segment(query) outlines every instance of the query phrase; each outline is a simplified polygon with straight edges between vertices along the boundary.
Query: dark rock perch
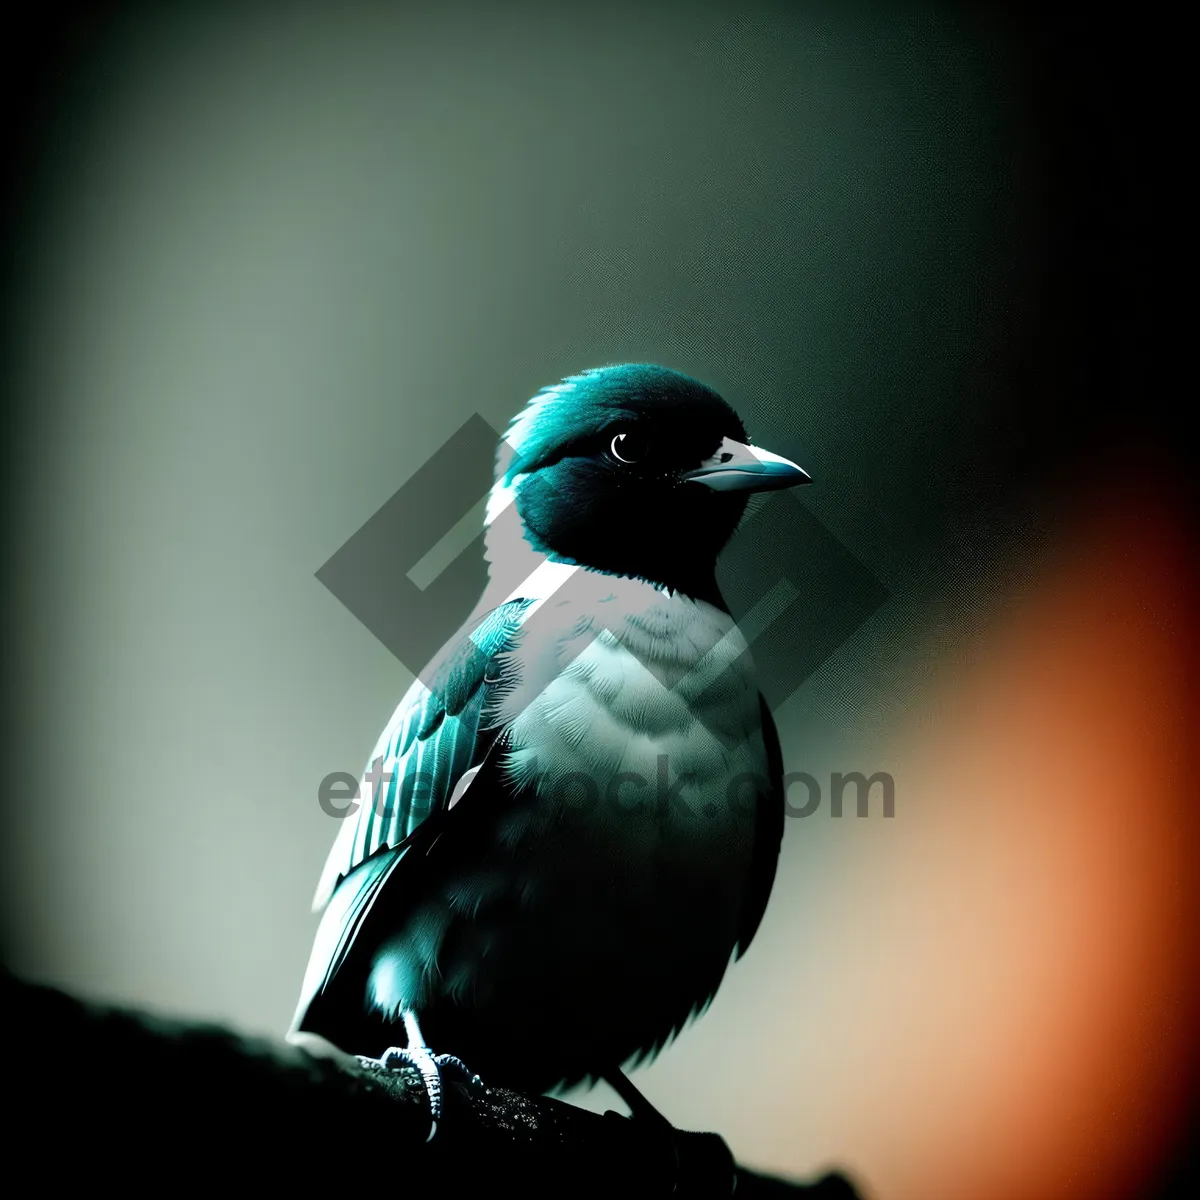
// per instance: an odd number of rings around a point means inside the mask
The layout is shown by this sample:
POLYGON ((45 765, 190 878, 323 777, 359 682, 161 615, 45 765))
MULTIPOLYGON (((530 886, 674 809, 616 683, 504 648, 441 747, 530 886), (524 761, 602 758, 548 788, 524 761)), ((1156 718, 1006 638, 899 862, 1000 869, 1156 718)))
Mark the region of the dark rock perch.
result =
POLYGON ((436 1141, 426 1144, 428 1117, 425 1095, 414 1072, 387 1074, 349 1068, 267 1040, 240 1037, 223 1029, 80 1002, 62 992, 16 980, 3 974, 4 1010, 10 1057, 9 1161, 42 1187, 152 1188, 370 1188, 374 1196, 494 1194, 498 1191, 526 1196, 729 1196, 747 1197, 802 1196, 814 1200, 854 1200, 855 1190, 838 1174, 808 1185, 775 1180, 735 1166, 722 1139, 712 1134, 681 1134, 679 1158, 661 1135, 612 1112, 600 1116, 562 1102, 493 1088, 448 1087, 444 1119, 436 1141))

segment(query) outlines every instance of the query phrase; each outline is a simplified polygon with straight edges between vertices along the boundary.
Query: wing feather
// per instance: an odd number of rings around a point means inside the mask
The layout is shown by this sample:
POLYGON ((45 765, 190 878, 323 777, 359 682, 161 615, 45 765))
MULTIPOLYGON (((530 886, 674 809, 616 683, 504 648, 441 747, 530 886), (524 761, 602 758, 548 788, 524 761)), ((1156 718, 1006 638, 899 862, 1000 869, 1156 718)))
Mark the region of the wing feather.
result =
POLYGON ((386 848, 400 847, 431 814, 445 809, 461 776, 482 762, 498 731, 487 726, 488 667, 495 658, 511 647, 530 601, 517 599, 492 609, 471 629, 451 640, 435 661, 429 686, 419 679, 408 690, 376 744, 360 783, 357 809, 345 819, 329 855, 312 904, 317 912, 330 903, 341 880, 386 848), (374 794, 365 780, 374 763, 383 773, 374 794))

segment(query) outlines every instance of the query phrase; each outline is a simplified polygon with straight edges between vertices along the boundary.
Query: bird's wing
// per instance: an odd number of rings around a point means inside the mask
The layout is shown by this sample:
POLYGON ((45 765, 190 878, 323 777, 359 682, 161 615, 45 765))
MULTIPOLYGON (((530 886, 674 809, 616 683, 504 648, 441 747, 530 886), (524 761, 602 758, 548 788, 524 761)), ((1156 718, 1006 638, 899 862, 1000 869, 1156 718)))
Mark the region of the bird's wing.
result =
POLYGON ((760 693, 761 727, 767 755, 766 786, 760 790, 756 798, 755 824, 750 887, 746 897, 739 930, 736 955, 739 959, 745 954, 761 923, 774 883, 784 828, 784 798, 782 753, 777 730, 772 714, 764 698, 760 693))
POLYGON ((385 848, 401 847, 431 814, 446 811, 463 777, 482 762, 497 732, 485 727, 485 700, 495 659, 511 647, 530 601, 516 598, 493 609, 447 645, 436 661, 429 687, 418 679, 407 692, 372 752, 371 764, 382 760, 383 779, 373 793, 361 787, 358 809, 345 819, 328 858, 312 904, 316 911, 328 905, 341 881, 385 848))

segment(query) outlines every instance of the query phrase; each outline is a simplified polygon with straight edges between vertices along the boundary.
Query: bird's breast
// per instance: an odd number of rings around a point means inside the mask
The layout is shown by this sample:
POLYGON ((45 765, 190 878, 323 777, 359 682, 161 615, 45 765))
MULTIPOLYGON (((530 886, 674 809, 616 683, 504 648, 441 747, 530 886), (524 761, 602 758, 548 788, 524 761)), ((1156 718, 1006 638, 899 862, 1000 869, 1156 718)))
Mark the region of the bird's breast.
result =
POLYGON ((508 728, 504 768, 514 785, 535 786, 540 842, 586 836, 589 854, 628 872, 684 873, 696 888, 709 883, 738 887, 748 861, 754 822, 753 781, 765 772, 759 695, 745 641, 729 614, 707 603, 657 590, 649 584, 580 572, 533 615, 508 666, 513 682, 496 715, 508 728))

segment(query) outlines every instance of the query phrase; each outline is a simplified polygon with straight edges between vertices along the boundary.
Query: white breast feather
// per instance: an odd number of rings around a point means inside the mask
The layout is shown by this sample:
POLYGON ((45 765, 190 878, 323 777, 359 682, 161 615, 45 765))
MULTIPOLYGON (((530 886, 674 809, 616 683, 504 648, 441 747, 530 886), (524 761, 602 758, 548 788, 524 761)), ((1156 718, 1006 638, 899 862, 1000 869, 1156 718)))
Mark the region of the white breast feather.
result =
POLYGON ((585 772, 602 796, 621 773, 636 773, 653 789, 659 779, 659 757, 666 755, 669 783, 683 777, 680 813, 720 799, 724 785, 741 772, 762 772, 764 764, 758 693, 744 639, 729 615, 706 603, 663 593, 640 581, 614 580, 581 572, 581 586, 564 588, 519 649, 524 678, 502 707, 501 719, 510 722, 510 751, 505 764, 515 782, 526 783, 537 777, 539 794, 550 799, 567 774, 585 772))

